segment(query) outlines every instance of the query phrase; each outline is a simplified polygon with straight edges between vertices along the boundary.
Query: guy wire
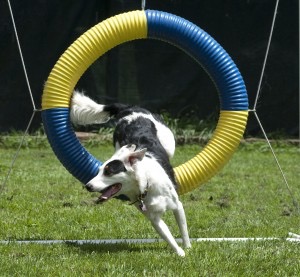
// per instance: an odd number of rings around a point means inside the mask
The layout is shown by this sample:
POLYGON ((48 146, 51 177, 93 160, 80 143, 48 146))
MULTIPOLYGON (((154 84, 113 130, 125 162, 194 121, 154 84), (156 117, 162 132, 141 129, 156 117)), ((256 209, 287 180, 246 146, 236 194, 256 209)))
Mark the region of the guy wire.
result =
POLYGON ((25 131, 21 139, 20 143, 14 156, 5 178, 3 182, 0 187, 0 193, 3 191, 6 185, 13 168, 13 167, 18 156, 21 148, 23 144, 28 133, 30 127, 32 123, 34 116, 37 111, 39 111, 36 107, 34 100, 27 72, 24 59, 23 56, 21 47, 17 30, 11 5, 10 0, 7 0, 8 5, 15 35, 21 60, 24 73, 28 89, 32 104, 33 108, 33 112, 31 116, 25 131))

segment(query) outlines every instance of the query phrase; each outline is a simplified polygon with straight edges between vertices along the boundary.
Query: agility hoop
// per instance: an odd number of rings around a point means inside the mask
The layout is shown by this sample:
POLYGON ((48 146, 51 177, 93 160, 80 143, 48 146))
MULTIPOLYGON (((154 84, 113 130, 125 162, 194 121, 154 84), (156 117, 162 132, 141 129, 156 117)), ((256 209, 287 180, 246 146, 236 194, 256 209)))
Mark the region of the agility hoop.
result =
POLYGON ((239 144, 244 132, 248 115, 248 99, 245 85, 242 77, 238 69, 228 54, 211 36, 194 24, 182 18, 169 13, 158 11, 147 10, 127 12, 110 18, 98 24, 86 32, 73 43, 58 60, 51 72, 46 82, 42 98, 42 117, 46 133, 51 146, 55 154, 68 171, 82 183, 86 183, 97 175, 99 167, 102 163, 91 155, 80 143, 75 134, 69 118, 70 108, 70 100, 75 86, 82 75, 92 63, 105 53, 119 44, 138 39, 158 39, 169 43, 181 49, 193 58, 206 70, 218 89, 220 101, 220 116, 212 138, 200 153, 190 160, 174 169, 179 185, 179 194, 183 194, 196 188, 211 178, 227 163, 239 144))

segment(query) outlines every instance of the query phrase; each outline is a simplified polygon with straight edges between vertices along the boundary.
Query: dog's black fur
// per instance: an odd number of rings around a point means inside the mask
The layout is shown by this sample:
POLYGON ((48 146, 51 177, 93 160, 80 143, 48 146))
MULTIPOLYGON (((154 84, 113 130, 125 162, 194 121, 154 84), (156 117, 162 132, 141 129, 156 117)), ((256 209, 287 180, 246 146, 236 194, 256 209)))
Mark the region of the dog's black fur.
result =
POLYGON ((151 153, 165 170, 171 180, 173 184, 176 189, 178 188, 173 168, 170 163, 168 154, 165 149, 162 145, 157 137, 157 130, 153 122, 147 118, 143 117, 139 117, 129 123, 123 118, 130 115, 134 113, 139 113, 151 115, 160 123, 165 124, 160 116, 156 114, 151 113, 147 110, 143 108, 135 106, 125 105, 126 104, 114 103, 116 104, 106 105, 105 104, 104 111, 109 113, 110 117, 114 117, 116 121, 116 125, 115 130, 113 136, 113 144, 115 145, 118 143, 121 147, 125 145, 131 144, 135 144, 139 149, 147 148, 147 152, 151 153))

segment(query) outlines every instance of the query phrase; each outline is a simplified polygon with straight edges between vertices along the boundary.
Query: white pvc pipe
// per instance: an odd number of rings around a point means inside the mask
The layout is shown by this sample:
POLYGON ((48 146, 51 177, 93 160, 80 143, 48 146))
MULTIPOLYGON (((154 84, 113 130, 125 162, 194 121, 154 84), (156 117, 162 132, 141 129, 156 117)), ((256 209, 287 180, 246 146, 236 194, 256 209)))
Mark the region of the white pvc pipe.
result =
MULTIPOLYGON (((66 243, 82 245, 87 244, 136 244, 150 243, 163 242, 163 239, 100 239, 98 240, 8 240, 0 241, 0 244, 55 244, 59 244, 66 243)), ((191 238, 190 240, 194 242, 235 242, 258 241, 268 241, 275 240, 280 241, 280 240, 284 241, 300 243, 300 236, 295 234, 290 233, 291 236, 294 236, 291 238, 283 238, 269 237, 263 238, 265 237, 255 238, 191 238)), ((177 242, 182 242, 182 239, 176 239, 177 242)))

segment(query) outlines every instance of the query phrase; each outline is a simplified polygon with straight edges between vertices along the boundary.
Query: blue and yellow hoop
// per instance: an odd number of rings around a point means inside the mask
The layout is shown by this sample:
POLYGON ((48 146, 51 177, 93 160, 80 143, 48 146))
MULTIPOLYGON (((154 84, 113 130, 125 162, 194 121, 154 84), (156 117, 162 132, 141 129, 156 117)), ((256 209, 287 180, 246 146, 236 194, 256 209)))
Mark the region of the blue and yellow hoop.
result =
POLYGON ((58 60, 51 72, 46 82, 42 98, 42 117, 47 136, 55 154, 68 171, 80 181, 86 183, 96 175, 102 162, 94 158, 80 143, 76 137, 69 118, 70 104, 72 93, 77 82, 90 65, 102 55, 114 47, 128 41, 151 38, 165 41, 183 50, 197 61, 207 72, 215 84, 219 92, 221 110, 218 122, 212 138, 201 152, 190 160, 174 169, 179 185, 179 195, 188 192, 196 188, 216 174, 227 162, 235 151, 244 133, 248 115, 248 99, 245 85, 242 77, 238 69, 226 51, 210 36, 196 25, 182 18, 169 13, 150 10, 144 11, 133 11, 112 17, 98 24, 86 32, 73 43, 58 60))

